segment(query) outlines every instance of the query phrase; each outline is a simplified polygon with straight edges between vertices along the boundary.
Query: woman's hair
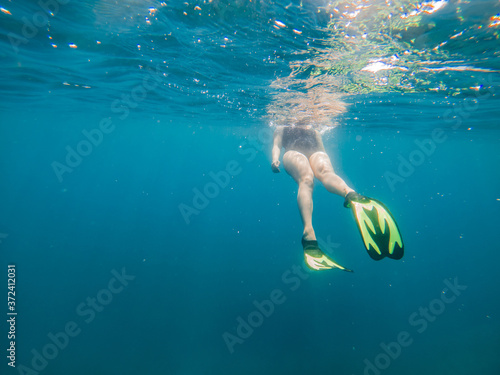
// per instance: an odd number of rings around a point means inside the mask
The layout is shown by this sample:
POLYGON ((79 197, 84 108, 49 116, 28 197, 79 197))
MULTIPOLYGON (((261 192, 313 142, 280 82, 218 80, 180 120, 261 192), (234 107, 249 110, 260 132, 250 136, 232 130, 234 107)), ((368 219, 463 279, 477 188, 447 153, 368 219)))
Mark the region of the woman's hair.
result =
POLYGON ((342 95, 333 90, 331 86, 312 78, 307 80, 299 80, 295 79, 291 83, 289 79, 275 80, 272 86, 278 90, 273 96, 273 100, 267 107, 267 118, 272 126, 303 126, 310 125, 319 130, 336 125, 335 119, 340 115, 346 111, 347 104, 341 99, 342 95))

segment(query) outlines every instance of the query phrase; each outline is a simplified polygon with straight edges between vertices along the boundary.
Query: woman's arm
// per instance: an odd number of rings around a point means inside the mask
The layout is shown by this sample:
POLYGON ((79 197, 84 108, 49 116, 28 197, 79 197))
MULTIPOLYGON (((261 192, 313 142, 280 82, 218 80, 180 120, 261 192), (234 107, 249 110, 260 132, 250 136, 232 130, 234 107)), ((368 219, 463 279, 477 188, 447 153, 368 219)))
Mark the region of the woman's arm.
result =
POLYGON ((279 169, 280 162, 279 160, 281 152, 282 144, 283 127, 279 127, 275 130, 273 139, 272 156, 272 168, 273 172, 277 173, 281 171, 279 169))
POLYGON ((316 138, 319 148, 323 151, 325 151, 324 146, 322 141, 322 137, 320 133, 316 130, 315 129, 315 134, 316 138))

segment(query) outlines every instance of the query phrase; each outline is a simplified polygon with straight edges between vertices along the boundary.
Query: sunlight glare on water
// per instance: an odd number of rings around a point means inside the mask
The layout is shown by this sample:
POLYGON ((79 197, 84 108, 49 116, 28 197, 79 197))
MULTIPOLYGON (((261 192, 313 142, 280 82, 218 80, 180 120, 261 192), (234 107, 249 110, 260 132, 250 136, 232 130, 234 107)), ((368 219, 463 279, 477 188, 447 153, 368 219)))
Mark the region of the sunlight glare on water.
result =
POLYGON ((97 2, 69 2, 53 10, 29 36, 23 22, 41 10, 35 3, 18 8, 8 3, 2 7, 3 35, 11 37, 3 38, 3 65, 12 72, 12 84, 7 80, 0 92, 6 101, 29 97, 32 103, 46 103, 57 98, 88 102, 98 107, 124 90, 131 90, 150 74, 159 77, 159 87, 149 94, 138 110, 195 118, 201 106, 207 116, 221 119, 230 113, 252 121, 270 117, 266 106, 283 103, 283 97, 319 86, 336 100, 342 95, 352 96, 379 93, 440 93, 444 97, 457 97, 490 90, 500 67, 498 52, 500 30, 499 17, 500 6, 497 1, 473 2, 384 0, 328 1, 318 0, 305 2, 204 0, 199 2, 177 1, 168 2, 127 0, 119 2, 101 0, 97 2), (53 61, 64 62, 64 68, 56 66, 53 61))

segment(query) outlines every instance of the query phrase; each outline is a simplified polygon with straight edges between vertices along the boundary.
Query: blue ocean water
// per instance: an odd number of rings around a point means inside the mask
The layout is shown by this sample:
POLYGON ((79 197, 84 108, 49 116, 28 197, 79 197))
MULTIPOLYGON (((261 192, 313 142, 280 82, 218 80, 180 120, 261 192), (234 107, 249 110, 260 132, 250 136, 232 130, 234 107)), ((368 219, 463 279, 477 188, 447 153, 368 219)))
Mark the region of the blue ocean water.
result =
POLYGON ((500 374, 499 255, 500 174, 499 75, 500 4, 496 1, 218 1, 4 1, 0 2, 0 51, 3 77, 0 83, 0 250, 4 321, 0 336, 2 374, 303 374, 378 375, 415 374, 500 374), (301 244, 302 226, 296 204, 297 185, 285 172, 270 172, 273 126, 302 117, 324 129, 323 141, 337 173, 359 192, 377 198, 390 207, 404 236, 405 258, 375 262, 366 255, 351 212, 342 207, 343 200, 315 183, 313 224, 323 250, 355 273, 305 271, 301 244), (8 265, 15 265, 15 305, 8 305, 8 265))

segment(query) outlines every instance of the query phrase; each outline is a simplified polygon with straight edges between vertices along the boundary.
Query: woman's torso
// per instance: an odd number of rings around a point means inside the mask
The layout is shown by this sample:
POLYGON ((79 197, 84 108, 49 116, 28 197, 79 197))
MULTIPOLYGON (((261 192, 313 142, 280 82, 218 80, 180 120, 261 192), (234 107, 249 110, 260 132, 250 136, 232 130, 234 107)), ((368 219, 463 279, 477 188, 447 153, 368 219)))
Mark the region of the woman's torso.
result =
POLYGON ((292 150, 300 152, 309 158, 313 153, 324 150, 319 133, 315 129, 309 128, 294 126, 296 127, 284 127, 283 130, 282 141, 282 145, 286 151, 292 150))

